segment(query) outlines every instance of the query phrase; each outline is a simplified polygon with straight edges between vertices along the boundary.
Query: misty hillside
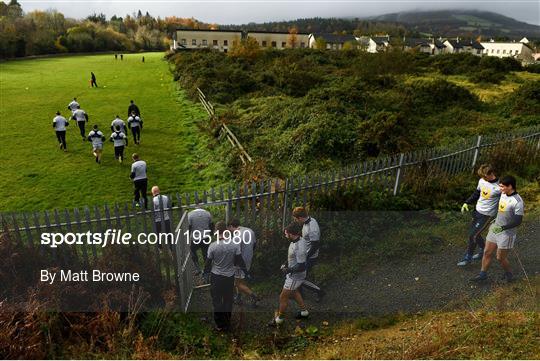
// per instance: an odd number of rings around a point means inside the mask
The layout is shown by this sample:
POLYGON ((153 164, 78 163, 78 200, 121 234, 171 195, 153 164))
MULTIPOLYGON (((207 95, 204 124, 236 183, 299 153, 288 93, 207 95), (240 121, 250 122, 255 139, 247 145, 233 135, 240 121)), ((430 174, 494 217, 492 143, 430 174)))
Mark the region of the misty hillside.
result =
POLYGON ((532 25, 492 12, 469 10, 445 10, 443 11, 424 11, 395 13, 366 18, 305 18, 287 21, 226 25, 219 25, 221 29, 235 29, 240 28, 248 30, 277 31, 286 32, 292 27, 297 27, 300 32, 313 33, 329 33, 340 32, 358 35, 371 35, 383 33, 387 33, 393 36, 454 36, 475 37, 479 36, 488 37, 519 39, 525 36, 531 40, 540 38, 540 26, 532 25))
POLYGON ((405 25, 409 30, 427 34, 453 36, 466 34, 501 37, 520 38, 524 36, 532 38, 540 38, 540 26, 533 25, 515 20, 515 19, 491 12, 470 10, 444 10, 440 11, 402 12, 373 17, 368 19, 374 21, 399 23, 405 25))

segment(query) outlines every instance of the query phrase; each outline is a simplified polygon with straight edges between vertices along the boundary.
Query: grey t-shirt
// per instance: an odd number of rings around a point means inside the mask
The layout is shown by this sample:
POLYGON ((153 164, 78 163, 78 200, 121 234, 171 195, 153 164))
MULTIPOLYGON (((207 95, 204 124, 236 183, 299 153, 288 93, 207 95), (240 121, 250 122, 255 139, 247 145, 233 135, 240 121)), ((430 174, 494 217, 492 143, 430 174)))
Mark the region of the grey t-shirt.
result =
MULTIPOLYGON (((306 263, 307 257, 307 244, 306 240, 301 236, 296 242, 291 242, 288 249, 288 268, 291 268, 300 263, 306 263)), ((305 279, 306 275, 306 271, 295 273, 290 274, 290 278, 299 280, 305 279)))
POLYGON ((117 126, 119 126, 121 131, 126 131, 126 129, 125 124, 123 120, 119 118, 115 118, 112 122, 111 125, 113 129, 116 129, 117 126))
POLYGON ((481 178, 478 183, 477 189, 480 193, 480 196, 476 204, 476 211, 481 214, 493 217, 497 214, 497 206, 501 195, 501 191, 497 181, 489 182, 481 178))
MULTIPOLYGON (((517 192, 508 197, 506 194, 502 194, 500 198, 497 216, 495 222, 498 226, 505 226, 516 222, 518 216, 524 216, 524 203, 520 195, 517 192)), ((508 235, 515 235, 517 232, 517 227, 516 227, 502 231, 508 235)))
POLYGON ((235 244, 230 240, 219 240, 210 244, 208 250, 208 259, 212 259, 212 268, 211 272, 217 275, 228 277, 234 276, 235 272, 234 260, 236 255, 241 255, 241 250, 239 246, 235 244))
POLYGON ((247 271, 249 271, 251 267, 254 251, 254 249, 256 242, 255 234, 253 230, 247 227, 240 226, 239 228, 241 240, 240 246, 242 257, 245 263, 247 271))
POLYGON ((135 174, 134 175, 133 181, 139 180, 148 178, 146 173, 147 169, 146 161, 138 160, 133 163, 131 168, 131 172, 135 174))
POLYGON ((68 123, 66 119, 62 116, 58 115, 54 117, 53 122, 55 131, 66 131, 66 127, 68 123))
POLYGON ((162 218, 162 212, 164 216, 164 220, 170 220, 170 213, 171 211, 166 209, 172 208, 171 207, 170 201, 168 197, 169 196, 157 194, 159 195, 157 195, 153 197, 154 212, 154 221, 157 222, 161 222, 162 218), (160 208, 162 203, 163 208, 164 209, 160 208), (161 204, 160 203, 160 198, 161 200, 161 204))
POLYGON ((78 109, 74 111, 72 116, 74 117, 76 121, 86 121, 86 115, 85 111, 81 109, 78 109))
MULTIPOLYGON (((317 222, 314 218, 310 217, 304 224, 302 230, 302 236, 305 240, 307 244, 307 252, 309 253, 311 246, 311 242, 320 242, 320 230, 319 226, 317 222)), ((309 258, 313 259, 317 258, 319 254, 319 249, 309 258)))
POLYGON ((88 138, 91 140, 93 147, 99 146, 103 146, 103 138, 104 136, 102 132, 98 130, 97 131, 93 130, 89 132, 88 138))
MULTIPOLYGON (((212 218, 211 214, 207 210, 200 208, 196 208, 188 213, 188 223, 190 227, 191 231, 191 236, 193 237, 193 231, 199 231, 200 233, 199 237, 204 237, 204 230, 210 231, 211 229, 212 218)), ((207 234, 210 236, 208 231, 207 234)))

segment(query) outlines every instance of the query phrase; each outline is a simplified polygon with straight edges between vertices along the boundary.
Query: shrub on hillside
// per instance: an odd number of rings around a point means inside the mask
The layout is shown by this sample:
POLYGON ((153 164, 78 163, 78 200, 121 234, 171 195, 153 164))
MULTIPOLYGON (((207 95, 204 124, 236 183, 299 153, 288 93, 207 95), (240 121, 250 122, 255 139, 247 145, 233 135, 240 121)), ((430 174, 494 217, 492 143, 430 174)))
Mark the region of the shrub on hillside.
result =
POLYGON ((536 125, 538 120, 538 116, 540 113, 540 81, 528 81, 521 85, 509 98, 507 104, 507 109, 511 115, 522 116, 531 116, 536 118, 536 125))

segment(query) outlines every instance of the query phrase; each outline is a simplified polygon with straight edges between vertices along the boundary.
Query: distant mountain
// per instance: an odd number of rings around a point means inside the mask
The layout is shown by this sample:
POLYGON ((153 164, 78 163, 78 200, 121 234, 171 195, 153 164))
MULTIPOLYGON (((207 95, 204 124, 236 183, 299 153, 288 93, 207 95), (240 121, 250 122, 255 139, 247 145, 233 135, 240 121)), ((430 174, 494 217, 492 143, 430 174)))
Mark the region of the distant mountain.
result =
POLYGON ((516 39, 525 36, 529 38, 540 38, 540 26, 538 26, 518 21, 512 18, 491 12, 472 10, 442 10, 438 11, 413 11, 388 14, 367 18, 367 20, 404 24, 410 31, 434 35, 453 36, 461 35, 474 37, 478 36, 489 37, 505 37, 516 39))

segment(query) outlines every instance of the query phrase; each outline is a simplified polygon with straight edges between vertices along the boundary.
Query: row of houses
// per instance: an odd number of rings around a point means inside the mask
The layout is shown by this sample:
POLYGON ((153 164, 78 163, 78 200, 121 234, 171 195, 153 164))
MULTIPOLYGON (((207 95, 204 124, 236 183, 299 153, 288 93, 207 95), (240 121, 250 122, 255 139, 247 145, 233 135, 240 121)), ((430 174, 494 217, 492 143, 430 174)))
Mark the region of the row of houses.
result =
POLYGON ((291 48, 323 48, 331 50, 338 50, 346 48, 357 48, 372 53, 384 52, 391 48, 400 48, 407 51, 416 51, 433 55, 444 54, 469 53, 479 56, 513 57, 526 62, 534 62, 535 54, 533 50, 528 44, 528 40, 524 38, 518 42, 496 42, 492 40, 487 42, 482 42, 457 38, 452 39, 434 38, 391 38, 387 35, 377 37, 329 34, 272 32, 260 31, 224 30, 189 29, 177 29, 173 36, 173 49, 196 49, 209 48, 224 52, 229 51, 233 45, 248 37, 255 39, 259 47, 280 49, 291 48))

